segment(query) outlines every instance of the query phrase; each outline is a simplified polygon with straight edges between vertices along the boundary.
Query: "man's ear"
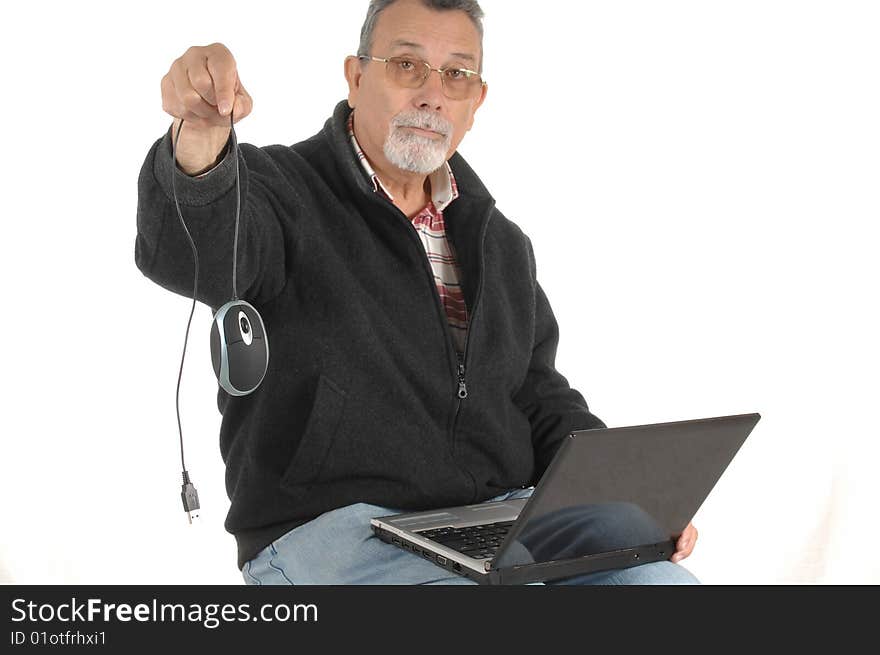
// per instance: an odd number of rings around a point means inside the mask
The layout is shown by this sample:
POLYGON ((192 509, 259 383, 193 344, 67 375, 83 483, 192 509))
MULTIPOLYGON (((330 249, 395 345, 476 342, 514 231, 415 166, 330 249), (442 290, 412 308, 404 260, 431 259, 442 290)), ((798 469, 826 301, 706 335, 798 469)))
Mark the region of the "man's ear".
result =
POLYGON ((488 84, 484 83, 481 90, 481 93, 475 105, 473 110, 468 124, 467 131, 469 131, 472 127, 474 122, 474 118, 477 111, 483 103, 485 101, 488 90, 488 84))
POLYGON ((353 109, 356 107, 361 78, 363 74, 361 62, 356 56, 347 56, 344 62, 344 74, 349 87, 348 101, 349 107, 353 109))

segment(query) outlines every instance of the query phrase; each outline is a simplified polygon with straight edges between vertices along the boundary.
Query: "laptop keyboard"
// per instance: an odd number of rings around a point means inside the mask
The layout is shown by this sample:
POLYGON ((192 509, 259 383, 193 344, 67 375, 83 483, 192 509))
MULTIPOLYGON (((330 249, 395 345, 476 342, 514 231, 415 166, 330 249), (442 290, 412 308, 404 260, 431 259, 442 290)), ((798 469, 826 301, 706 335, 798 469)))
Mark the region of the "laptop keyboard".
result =
POLYGON ((416 532, 421 536, 428 538, 454 550, 476 559, 491 559, 500 546, 514 521, 507 521, 457 528, 448 527, 416 532))

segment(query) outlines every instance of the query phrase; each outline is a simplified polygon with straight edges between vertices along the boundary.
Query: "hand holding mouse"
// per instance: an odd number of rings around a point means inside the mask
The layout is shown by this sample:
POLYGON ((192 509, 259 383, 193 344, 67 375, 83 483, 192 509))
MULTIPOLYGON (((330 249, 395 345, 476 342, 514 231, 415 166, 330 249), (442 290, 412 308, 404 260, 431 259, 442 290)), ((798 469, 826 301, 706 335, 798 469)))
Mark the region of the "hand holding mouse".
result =
POLYGON ((221 42, 205 46, 192 46, 180 57, 175 60, 161 81, 162 109, 175 118, 171 137, 176 141, 181 122, 186 123, 177 146, 178 166, 191 177, 212 168, 227 142, 231 128, 229 115, 232 111, 235 124, 250 114, 253 108, 253 100, 240 81, 236 62, 231 52, 221 42))

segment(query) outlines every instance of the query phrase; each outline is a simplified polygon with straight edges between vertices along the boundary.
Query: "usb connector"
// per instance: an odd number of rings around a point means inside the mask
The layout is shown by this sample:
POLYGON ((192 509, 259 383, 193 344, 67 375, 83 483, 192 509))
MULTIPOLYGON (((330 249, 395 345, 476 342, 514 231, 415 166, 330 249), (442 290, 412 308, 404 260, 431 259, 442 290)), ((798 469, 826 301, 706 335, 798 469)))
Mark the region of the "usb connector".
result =
POLYGON ((183 471, 183 480, 181 496, 183 502, 184 510, 186 511, 189 523, 192 524, 194 518, 198 518, 200 505, 197 491, 194 486, 190 481, 187 471, 183 471))

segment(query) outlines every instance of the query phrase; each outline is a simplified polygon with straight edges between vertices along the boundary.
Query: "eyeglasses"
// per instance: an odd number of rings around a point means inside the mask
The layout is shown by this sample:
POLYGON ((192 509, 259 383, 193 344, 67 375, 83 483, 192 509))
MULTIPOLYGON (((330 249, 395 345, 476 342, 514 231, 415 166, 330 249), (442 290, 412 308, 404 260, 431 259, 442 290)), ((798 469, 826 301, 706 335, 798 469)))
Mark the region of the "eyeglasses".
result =
POLYGON ((485 83, 478 72, 461 68, 433 68, 425 61, 409 57, 401 57, 381 58, 370 56, 358 56, 358 59, 386 63, 386 77, 400 87, 413 89, 420 88, 425 82, 432 71, 439 72, 445 96, 453 100, 463 100, 477 96, 485 83))

